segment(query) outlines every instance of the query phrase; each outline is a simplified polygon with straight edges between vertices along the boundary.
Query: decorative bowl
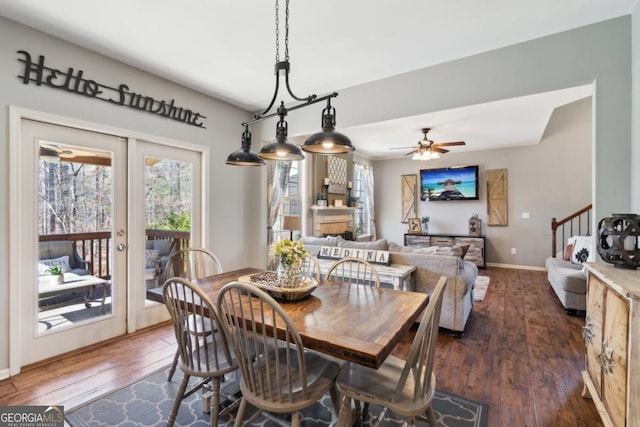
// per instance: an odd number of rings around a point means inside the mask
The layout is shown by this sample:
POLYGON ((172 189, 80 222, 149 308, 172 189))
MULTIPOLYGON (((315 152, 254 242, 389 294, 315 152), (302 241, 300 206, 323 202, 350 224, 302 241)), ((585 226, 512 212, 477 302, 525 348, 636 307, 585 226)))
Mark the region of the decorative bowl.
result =
POLYGON ((284 288, 279 286, 278 280, 276 272, 268 271, 263 273, 256 273, 239 277, 239 281, 251 284, 265 291, 275 298, 280 300, 291 301, 299 300, 308 296, 315 290, 319 283, 315 279, 309 278, 304 278, 302 283, 297 288, 284 288))

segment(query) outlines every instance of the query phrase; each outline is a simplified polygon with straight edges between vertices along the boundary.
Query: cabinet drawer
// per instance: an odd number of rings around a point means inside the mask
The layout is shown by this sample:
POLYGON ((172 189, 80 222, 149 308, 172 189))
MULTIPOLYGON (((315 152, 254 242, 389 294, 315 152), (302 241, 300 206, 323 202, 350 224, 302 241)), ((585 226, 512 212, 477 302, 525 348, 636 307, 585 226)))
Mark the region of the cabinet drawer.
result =
POLYGON ((454 246, 454 239, 453 237, 441 236, 431 236, 431 246, 437 246, 450 247, 454 246))
POLYGON ((430 236, 424 235, 405 235, 405 246, 420 247, 427 247, 431 246, 430 241, 431 241, 430 236))

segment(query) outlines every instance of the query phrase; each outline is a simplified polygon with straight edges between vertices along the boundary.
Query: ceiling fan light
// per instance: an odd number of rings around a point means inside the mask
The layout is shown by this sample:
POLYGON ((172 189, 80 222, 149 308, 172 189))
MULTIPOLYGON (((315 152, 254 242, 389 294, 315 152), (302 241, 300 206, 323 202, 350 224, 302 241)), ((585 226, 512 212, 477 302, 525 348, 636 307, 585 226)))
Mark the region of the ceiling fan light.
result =
POLYGON ((439 159, 440 157, 440 155, 436 152, 432 152, 431 155, 431 159, 439 159))
POLYGON ((421 155, 419 151, 417 151, 413 154, 412 159, 413 160, 421 160, 421 155))

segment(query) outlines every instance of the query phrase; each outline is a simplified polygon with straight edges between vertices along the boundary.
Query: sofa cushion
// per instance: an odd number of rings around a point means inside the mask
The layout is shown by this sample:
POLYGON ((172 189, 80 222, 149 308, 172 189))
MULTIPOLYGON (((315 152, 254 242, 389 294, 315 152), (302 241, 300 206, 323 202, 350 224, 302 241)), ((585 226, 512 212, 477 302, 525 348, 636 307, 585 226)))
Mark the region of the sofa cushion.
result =
POLYGON ((351 241, 343 240, 337 243, 340 248, 341 247, 358 249, 377 250, 388 251, 388 244, 386 239, 380 239, 372 242, 361 241, 363 242, 357 241, 351 241))
POLYGON ((593 248, 593 238, 589 236, 575 236, 572 249, 570 262, 576 264, 582 264, 585 262, 595 262, 595 252, 593 248))
POLYGON ((341 236, 314 237, 307 237, 303 236, 298 239, 300 241, 306 246, 308 245, 313 246, 338 246, 338 243, 344 240, 341 236))
POLYGON ((145 249, 145 269, 155 269, 159 261, 160 257, 160 251, 158 250, 147 249, 146 251, 145 249))
POLYGON ((545 266, 548 271, 548 280, 555 289, 578 294, 586 294, 586 274, 581 264, 575 264, 568 261, 564 261, 563 259, 550 257, 545 260, 545 266))

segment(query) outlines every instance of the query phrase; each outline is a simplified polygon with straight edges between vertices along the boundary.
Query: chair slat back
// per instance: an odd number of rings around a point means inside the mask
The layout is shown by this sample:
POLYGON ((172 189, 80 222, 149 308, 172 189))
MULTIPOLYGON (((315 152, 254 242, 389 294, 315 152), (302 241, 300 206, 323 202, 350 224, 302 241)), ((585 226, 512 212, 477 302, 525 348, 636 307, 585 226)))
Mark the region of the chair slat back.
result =
POLYGON ((444 290, 447 282, 447 276, 442 275, 440 278, 433 292, 429 297, 429 303, 423 314, 419 327, 406 359, 404 367, 394 394, 394 400, 398 402, 409 380, 413 386, 413 399, 423 397, 430 391, 433 368, 440 318, 444 290))
POLYGON ((214 373, 218 374, 222 371, 229 371, 237 369, 225 334, 218 333, 212 336, 211 331, 220 331, 220 319, 217 311, 209 299, 198 286, 185 279, 175 277, 166 281, 163 287, 164 302, 171 316, 180 354, 181 369, 190 375, 207 376, 203 373, 214 373))
POLYGON ((302 268, 303 276, 314 279, 319 282, 321 279, 321 270, 320 265, 316 257, 310 255, 305 258, 302 263, 302 268))
POLYGON ((345 283, 354 283, 368 285, 374 287, 380 287, 380 279, 379 274, 374 266, 367 261, 357 258, 343 258, 343 259, 336 261, 329 269, 326 276, 328 279, 345 283))
POLYGON ((275 300, 265 292, 248 283, 232 282, 223 287, 218 296, 218 308, 228 335, 233 345, 242 375, 241 380, 255 398, 274 403, 293 403, 295 391, 303 390, 304 398, 308 398, 306 365, 302 340, 292 320, 275 300), (277 326, 284 330, 278 334, 277 326))
POLYGON ((222 273, 223 269, 221 263, 216 255, 204 248, 184 248, 173 254, 168 260, 167 264, 165 278, 180 277, 190 280, 195 280, 200 278, 222 273))

